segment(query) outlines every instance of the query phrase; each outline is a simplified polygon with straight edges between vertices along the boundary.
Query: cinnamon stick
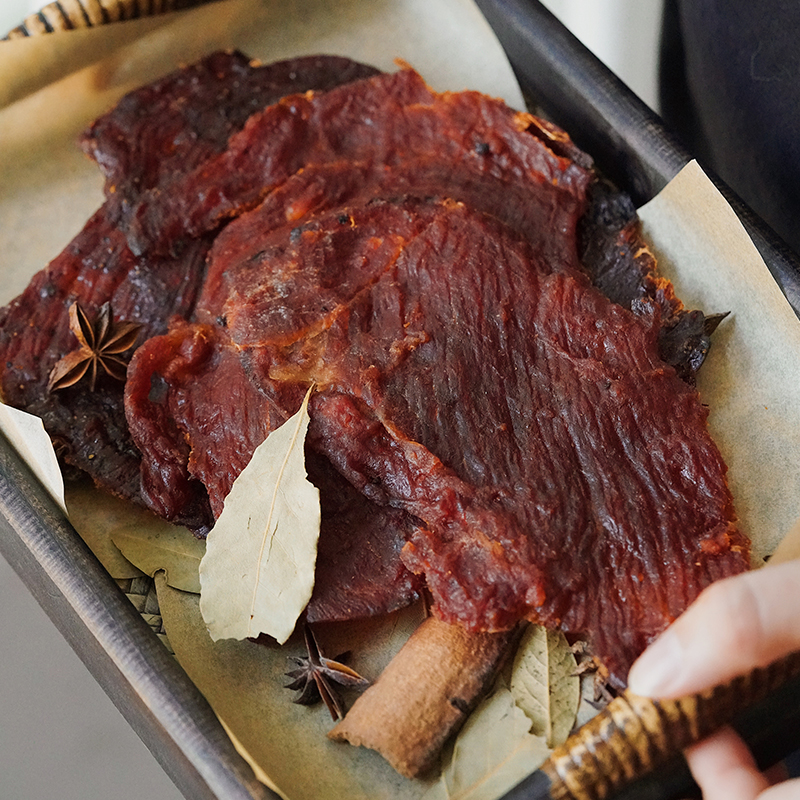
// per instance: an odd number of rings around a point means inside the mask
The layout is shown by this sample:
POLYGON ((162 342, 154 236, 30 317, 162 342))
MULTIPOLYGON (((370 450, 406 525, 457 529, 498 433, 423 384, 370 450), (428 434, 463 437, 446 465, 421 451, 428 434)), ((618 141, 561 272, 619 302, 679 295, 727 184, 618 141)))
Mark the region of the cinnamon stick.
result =
POLYGON ((372 686, 360 696, 346 716, 328 733, 331 739, 376 750, 401 774, 409 778, 419 777, 432 770, 445 740, 459 729, 492 681, 503 661, 516 632, 470 634, 461 627, 429 617, 422 623, 372 686))

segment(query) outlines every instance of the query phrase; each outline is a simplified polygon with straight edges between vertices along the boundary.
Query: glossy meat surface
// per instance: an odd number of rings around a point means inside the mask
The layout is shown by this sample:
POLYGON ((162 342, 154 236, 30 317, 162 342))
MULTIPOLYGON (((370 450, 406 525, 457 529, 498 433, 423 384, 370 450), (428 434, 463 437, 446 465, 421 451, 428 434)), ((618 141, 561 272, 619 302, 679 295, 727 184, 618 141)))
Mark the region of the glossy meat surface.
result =
POLYGON ((310 382, 316 383, 306 455, 310 477, 321 488, 323 521, 311 620, 351 618, 393 610, 428 589, 438 615, 476 631, 508 628, 523 616, 588 637, 618 684, 641 649, 712 580, 748 568, 748 542, 738 530, 721 459, 705 428, 705 410, 689 382, 708 345, 708 325, 699 312, 686 312, 644 248, 635 216, 619 194, 599 187, 589 160, 555 127, 474 92, 436 94, 409 68, 390 75, 327 56, 256 69, 238 54, 217 54, 131 95, 87 132, 83 144, 105 172, 108 201, 73 242, 0 317, 4 396, 17 406, 40 412, 72 461, 104 484, 201 533, 218 515, 230 486, 264 436, 296 410, 310 382), (141 320, 146 326, 128 371, 123 419, 121 384, 45 392, 51 364, 75 345, 67 324, 67 308, 76 297, 91 312, 110 299, 117 319, 141 320), (312 74, 321 90, 306 92, 312 74))
POLYGON ((41 417, 63 460, 92 476, 99 485, 130 499, 139 500, 139 454, 130 437, 124 415, 122 383, 102 376, 94 392, 88 391, 88 380, 61 391, 47 392, 48 376, 58 360, 79 345, 69 326, 69 308, 76 300, 92 320, 104 302, 110 301, 115 319, 142 323, 139 342, 165 331, 170 315, 191 315, 205 274, 204 263, 209 243, 205 238, 192 241, 178 257, 135 258, 122 235, 109 221, 106 206, 99 209, 62 253, 34 277, 23 293, 0 312, 0 363, 5 365, 0 376, 3 401, 41 417))
POLYGON ((331 56, 312 56, 259 65, 238 52, 216 52, 195 63, 128 94, 110 111, 99 118, 84 132, 81 142, 84 151, 96 161, 106 177, 106 193, 113 218, 122 224, 144 191, 166 192, 183 175, 225 150, 230 137, 242 128, 250 116, 287 95, 314 90, 321 91, 376 74, 377 70, 346 58, 331 56))
POLYGON ((135 252, 168 250, 172 242, 216 228, 222 221, 256 206, 261 200, 301 169, 339 162, 367 164, 370 169, 391 168, 413 159, 432 159, 458 182, 471 175, 476 180, 498 178, 514 189, 515 182, 535 183, 546 192, 570 193, 573 182, 579 185, 589 180, 587 171, 541 144, 534 135, 523 135, 527 128, 538 124, 531 115, 515 112, 501 102, 473 92, 434 94, 415 71, 407 69, 391 74, 384 74, 321 94, 292 95, 250 118, 242 131, 232 137, 227 150, 196 169, 174 184, 171 198, 159 191, 144 192, 131 220, 127 235, 135 252))
MULTIPOLYGON (((706 412, 692 389, 658 358, 658 324, 619 307, 592 287, 578 265, 550 264, 536 247, 495 218, 459 203, 405 198, 347 206, 310 216, 300 227, 285 225, 242 239, 238 260, 227 262, 226 293, 215 291, 202 314, 224 321, 224 334, 241 354, 242 367, 273 407, 292 414, 310 381, 319 386, 311 402, 310 445, 374 502, 405 511, 419 521, 409 532, 402 553, 404 564, 424 577, 439 616, 477 631, 509 628, 522 616, 588 636, 619 683, 633 659, 713 578, 747 569, 748 541, 737 531, 723 463, 705 427, 706 412)), ((244 218, 226 232, 252 230, 244 218)))
POLYGON ((417 208, 414 227, 405 221, 410 209, 400 208, 388 230, 410 232, 391 254, 375 247, 371 273, 349 288, 340 274, 363 275, 363 244, 375 242, 370 220, 352 212, 353 228, 330 233, 318 263, 290 252, 269 265, 287 296, 299 298, 296 308, 280 313, 267 277, 261 294, 233 294, 226 311, 232 339, 252 351, 253 366, 266 385, 273 378, 317 381, 312 442, 369 495, 408 510, 423 521, 404 550, 405 564, 424 575, 440 616, 478 630, 506 628, 522 615, 575 632, 589 631, 595 650, 620 680, 636 654, 714 578, 748 568, 748 541, 737 531, 723 463, 705 427, 706 411, 693 391, 658 359, 657 329, 608 301, 579 274, 555 273, 494 223, 456 204, 417 208), (325 288, 316 307, 306 300, 308 281, 325 288), (290 276, 280 265, 299 261, 307 268, 290 276))

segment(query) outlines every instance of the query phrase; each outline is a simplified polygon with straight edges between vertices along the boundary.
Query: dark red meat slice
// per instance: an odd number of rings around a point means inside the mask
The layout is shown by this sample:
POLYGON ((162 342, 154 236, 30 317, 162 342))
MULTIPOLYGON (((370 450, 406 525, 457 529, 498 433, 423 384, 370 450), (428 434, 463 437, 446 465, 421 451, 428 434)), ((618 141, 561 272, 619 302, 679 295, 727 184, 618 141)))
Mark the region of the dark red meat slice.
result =
MULTIPOLYGON (((98 119, 82 137, 83 148, 97 161, 106 176, 107 202, 49 267, 34 278, 25 293, 0 312, 0 363, 7 364, 1 379, 4 401, 42 417, 46 428, 69 464, 87 472, 102 486, 131 499, 139 499, 139 455, 130 438, 124 416, 122 385, 105 380, 90 394, 84 384, 49 394, 46 390, 48 376, 55 362, 78 344, 68 327, 68 308, 77 299, 91 319, 105 300, 110 300, 116 318, 144 323, 140 341, 164 331, 171 316, 191 317, 204 276, 204 261, 210 240, 206 237, 185 238, 170 245, 170 255, 148 254, 147 258, 134 256, 116 224, 141 191, 149 188, 168 193, 170 182, 224 149, 231 134, 240 129, 251 114, 290 92, 325 89, 378 73, 375 69, 344 58, 329 56, 304 57, 257 68, 240 53, 218 53, 124 97, 114 109, 98 119)), ((199 497, 183 512, 187 524, 208 516, 199 497)))
POLYGON ((595 180, 588 161, 559 129, 476 93, 434 94, 411 69, 387 76, 345 60, 324 57, 255 68, 239 54, 217 54, 129 96, 89 130, 82 143, 106 173, 108 202, 81 234, 1 317, 5 399, 44 415, 48 431, 70 443, 72 461, 125 495, 137 494, 141 447, 143 496, 158 513, 201 531, 209 526, 236 476, 267 432, 296 410, 310 380, 317 383, 307 455, 310 476, 321 487, 323 516, 317 585, 308 618, 338 619, 390 610, 416 597, 423 575, 441 616, 477 630, 507 628, 521 616, 589 635, 619 683, 633 658, 712 579, 747 568, 747 542, 736 529, 722 463, 705 429, 705 410, 662 358, 690 377, 707 348, 709 325, 699 313, 687 314, 642 247, 635 217, 595 180), (131 437, 120 414, 121 388, 104 382, 93 395, 74 388, 48 396, 43 388, 53 362, 73 346, 65 309, 77 297, 91 313, 110 298, 117 318, 145 320, 144 344, 133 358, 126 394, 131 437), (201 299, 195 304, 211 233, 216 236, 201 299), (590 287, 584 268, 596 283, 624 309, 590 287), (30 324, 28 308, 49 297, 30 324))
POLYGON ((439 170, 454 175, 474 175, 476 180, 488 177, 506 182, 512 192, 519 183, 544 191, 575 193, 591 179, 587 171, 568 159, 557 156, 534 135, 519 135, 537 122, 531 115, 514 112, 501 102, 476 93, 434 94, 412 69, 389 75, 380 75, 320 94, 288 97, 250 118, 242 131, 231 138, 228 149, 176 182, 170 194, 157 190, 144 192, 131 220, 128 237, 135 252, 168 250, 175 241, 213 229, 223 220, 256 206, 266 195, 302 168, 339 161, 362 162, 375 168, 395 166, 413 158, 439 160, 439 170))
MULTIPOLYGON (((148 457, 142 464, 142 491, 151 508, 163 517, 188 524, 198 531, 209 528, 220 512, 231 485, 268 433, 287 419, 285 413, 274 407, 247 377, 237 353, 223 331, 207 325, 191 325, 177 320, 167 335, 152 338, 137 351, 125 392, 133 437, 145 447, 148 457)), ((421 581, 405 568, 399 554, 415 523, 405 511, 374 505, 335 472, 325 457, 311 452, 307 456, 308 477, 319 487, 322 509, 317 578, 306 616, 311 622, 350 619, 388 613, 417 599, 421 581)))
MULTIPOLYGON (((215 331, 207 327, 195 329, 177 319, 168 335, 148 339, 134 355, 137 367, 129 366, 125 390, 138 424, 130 429, 134 438, 146 446, 146 457, 142 463, 141 492, 143 498, 153 511, 169 521, 186 525, 196 531, 207 531, 213 522, 213 510, 205 485, 190 473, 188 467, 192 446, 183 433, 181 416, 186 405, 195 400, 201 404, 199 409, 191 408, 192 421, 198 429, 192 438, 207 447, 224 436, 229 427, 236 427, 244 448, 254 449, 270 429, 269 416, 260 415, 263 404, 244 404, 258 398, 236 362, 227 357, 227 351, 217 351, 215 331), (199 388, 197 373, 203 373, 210 385, 190 398, 185 395, 199 388), (171 391, 171 382, 186 382, 186 392, 178 395, 171 391), (227 400, 223 406, 217 403, 220 385, 224 387, 227 400), (227 418, 238 413, 238 417, 229 422, 227 418), (207 396, 213 402, 209 405, 204 402, 207 396)), ((227 492, 235 476, 247 462, 240 448, 218 455, 222 462, 220 472, 210 469, 206 479, 227 492)), ((216 452, 201 453, 200 473, 216 457, 216 452)), ((219 513, 223 496, 217 498, 219 513)))
POLYGON ((401 551, 418 521, 403 510, 370 502, 333 468, 326 458, 309 449, 306 458, 309 480, 319 488, 322 515, 314 590, 306 612, 307 622, 338 621, 364 618, 392 612, 418 599, 423 586, 422 578, 410 572, 401 561, 401 551))
POLYGON ((68 389, 47 393, 50 370, 61 357, 79 345, 69 328, 69 308, 76 300, 92 319, 105 301, 110 301, 115 318, 142 323, 140 341, 166 330, 167 319, 173 314, 190 315, 204 278, 204 261, 209 241, 200 239, 189 244, 179 258, 154 256, 147 259, 137 258, 129 250, 124 236, 108 222, 105 206, 89 220, 84 228, 50 265, 36 275, 23 293, 0 312, 0 364, 4 365, 0 379, 4 402, 40 416, 66 462, 90 474, 98 484, 133 500, 139 497, 139 454, 130 437, 124 417, 122 383, 102 378, 94 392, 89 392, 86 380, 68 389))
POLYGON ((242 247, 250 256, 229 267, 226 302, 216 310, 258 388, 286 415, 295 411, 310 380, 319 384, 311 404, 310 443, 373 501, 405 510, 420 520, 403 551, 404 563, 424 576, 440 616, 478 630, 507 628, 522 616, 591 636, 595 649, 620 683, 633 659, 712 579, 748 568, 747 540, 737 531, 723 463, 705 427, 706 412, 695 394, 658 356, 658 326, 654 318, 638 317, 599 294, 578 268, 554 270, 535 248, 497 220, 456 203, 408 199, 346 207, 315 215, 299 228, 278 227, 242 247))
POLYGON ((109 112, 97 119, 82 136, 81 146, 98 164, 106 177, 106 194, 114 219, 124 219, 141 192, 152 189, 169 193, 172 182, 224 150, 231 135, 241 129, 250 116, 287 95, 314 90, 321 91, 376 74, 377 70, 346 58, 331 56, 308 56, 260 66, 238 52, 216 52, 196 63, 128 94, 109 112))

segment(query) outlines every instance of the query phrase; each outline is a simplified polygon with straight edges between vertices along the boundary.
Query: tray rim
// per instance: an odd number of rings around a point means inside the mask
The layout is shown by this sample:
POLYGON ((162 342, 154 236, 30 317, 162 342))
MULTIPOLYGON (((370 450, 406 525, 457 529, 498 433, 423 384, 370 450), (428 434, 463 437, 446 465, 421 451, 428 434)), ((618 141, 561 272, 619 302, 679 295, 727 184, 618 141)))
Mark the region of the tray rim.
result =
MULTIPOLYGON (((207 702, 121 592, 5 437, 0 436, 0 550, 58 629, 182 793, 192 800, 273 800, 279 796, 256 779, 249 765, 236 751, 207 702)), ((638 204, 653 197, 692 158, 652 110, 573 36, 538 0, 475 0, 503 46, 523 90, 550 117, 568 130, 577 143, 593 155, 601 169, 632 194, 638 204)), ((721 180, 708 173, 736 212, 796 313, 800 316, 800 260, 721 180)))
MULTIPOLYGON (((603 173, 631 195, 637 207, 652 199, 694 157, 657 114, 635 94, 561 23, 539 0, 475 0, 504 49, 524 95, 543 113, 565 128, 578 146, 590 153, 603 173)), ((800 257, 712 170, 699 160, 701 167, 737 215, 796 314, 800 317, 800 257)))

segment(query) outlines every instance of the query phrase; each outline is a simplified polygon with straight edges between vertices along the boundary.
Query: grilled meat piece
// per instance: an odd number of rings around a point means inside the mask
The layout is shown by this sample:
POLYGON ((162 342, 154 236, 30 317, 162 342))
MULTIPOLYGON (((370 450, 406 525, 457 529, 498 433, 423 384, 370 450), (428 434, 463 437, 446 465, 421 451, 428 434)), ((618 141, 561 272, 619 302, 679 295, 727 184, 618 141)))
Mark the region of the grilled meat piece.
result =
POLYGON ((522 616, 589 636, 618 684, 637 653, 713 579, 747 569, 747 540, 737 531, 723 464, 705 428, 705 411, 689 384, 706 351, 711 326, 700 312, 687 312, 656 270, 628 200, 598 180, 589 161, 556 127, 474 92, 436 94, 410 68, 388 75, 343 59, 319 57, 256 68, 239 54, 216 54, 130 95, 88 130, 82 143, 106 174, 107 202, 59 257, 0 316, 2 388, 6 401, 39 414, 70 460, 101 484, 203 534, 213 522, 231 485, 263 437, 296 410, 309 382, 316 382, 307 450, 309 475, 321 489, 323 513, 317 585, 308 618, 339 619, 393 610, 429 588, 438 615, 476 631, 506 629, 522 616), (121 384, 101 379, 93 393, 80 384, 47 394, 51 366, 73 348, 67 310, 76 299, 90 316, 109 300, 117 318, 143 323, 142 342, 129 367, 123 420, 121 384))
MULTIPOLYGON (((737 529, 723 462, 705 426, 706 412, 693 389, 659 358, 657 317, 637 315, 610 301, 592 286, 578 264, 552 263, 532 244, 496 218, 449 200, 373 199, 313 215, 300 226, 283 225, 243 239, 235 262, 226 262, 225 292, 215 291, 201 313, 219 320, 212 330, 240 360, 249 391, 259 391, 281 419, 293 414, 310 382, 319 386, 311 401, 309 443, 373 502, 407 512, 416 522, 406 534, 402 562, 425 579, 440 617, 478 631, 508 629, 523 617, 588 636, 619 685, 636 655, 713 579, 748 568, 748 542, 737 529)), ((139 447, 149 449, 140 420, 148 424, 144 392, 128 381, 129 422, 139 447)), ((167 378, 170 397, 191 389, 208 402, 216 383, 167 378)), ((230 425, 215 457, 230 462, 241 443, 230 425)), ((253 230, 245 218, 227 228, 226 237, 253 230)), ((134 375, 156 338, 133 357, 134 375)), ((180 326, 188 342, 205 325, 180 326)), ((158 480, 160 463, 147 459, 145 469, 158 480)), ((195 434, 187 419, 181 437, 192 442, 195 434)), ((154 380, 146 370, 142 389, 154 380)))

